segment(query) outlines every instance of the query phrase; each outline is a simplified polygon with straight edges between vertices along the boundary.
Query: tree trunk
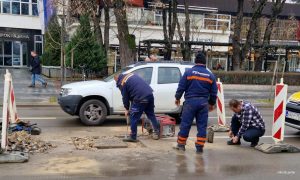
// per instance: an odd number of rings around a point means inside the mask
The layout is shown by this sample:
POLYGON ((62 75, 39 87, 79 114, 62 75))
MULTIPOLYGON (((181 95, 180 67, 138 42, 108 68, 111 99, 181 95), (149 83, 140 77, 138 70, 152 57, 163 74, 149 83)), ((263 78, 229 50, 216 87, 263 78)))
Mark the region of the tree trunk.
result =
POLYGON ((242 60, 245 59, 246 54, 247 54, 251 47, 251 45, 254 39, 254 35, 258 19, 261 17, 262 13, 263 10, 266 4, 267 0, 260 0, 258 5, 256 4, 256 0, 254 0, 253 3, 253 10, 254 10, 250 24, 248 32, 247 31, 247 36, 246 41, 243 47, 242 54, 242 60))
POLYGON ((240 70, 241 54, 241 47, 240 42, 241 30, 243 19, 243 10, 244 0, 238 0, 238 4, 237 17, 234 28, 234 33, 232 41, 233 45, 233 70, 240 70))
POLYGON ((263 61, 265 56, 266 56, 267 52, 267 47, 270 43, 271 35, 273 30, 274 24, 275 23, 278 16, 281 12, 286 0, 275 0, 277 1, 273 4, 272 11, 272 15, 269 21, 265 31, 263 41, 262 46, 260 50, 260 59, 259 57, 255 64, 255 71, 261 71, 263 61))
POLYGON ((189 45, 190 37, 190 19, 189 10, 189 6, 186 0, 184 0, 185 12, 185 16, 186 20, 185 21, 185 33, 186 31, 185 36, 185 56, 183 56, 183 60, 188 61, 192 60, 191 59, 191 46, 189 45))
POLYGON ((181 27, 178 19, 176 15, 176 19, 179 38, 180 40, 180 46, 184 62, 185 61, 190 61, 191 57, 191 46, 189 45, 190 37, 190 19, 188 7, 189 9, 189 7, 186 0, 184 0, 185 10, 185 16, 186 20, 185 21, 185 39, 184 39, 181 31, 181 27))
POLYGON ((93 18, 94 29, 94 33, 98 44, 102 47, 103 47, 103 41, 102 32, 100 24, 101 18, 101 11, 98 12, 100 13, 94 14, 92 18, 93 18))
POLYGON ((135 37, 129 34, 127 18, 126 10, 124 1, 122 0, 116 0, 114 1, 115 3, 114 12, 116 19, 118 31, 119 46, 120 56, 121 66, 122 68, 134 63, 136 58, 135 54, 136 56, 135 37))
POLYGON ((109 7, 107 4, 104 7, 105 24, 104 31, 104 42, 106 57, 109 50, 109 38, 110 22, 109 7))
POLYGON ((164 59, 167 60, 171 60, 172 50, 172 42, 174 37, 176 25, 177 19, 176 21, 177 15, 177 0, 174 0, 169 2, 169 7, 168 9, 169 17, 167 21, 167 11, 165 8, 162 10, 163 22, 163 28, 165 44, 165 50, 164 59))

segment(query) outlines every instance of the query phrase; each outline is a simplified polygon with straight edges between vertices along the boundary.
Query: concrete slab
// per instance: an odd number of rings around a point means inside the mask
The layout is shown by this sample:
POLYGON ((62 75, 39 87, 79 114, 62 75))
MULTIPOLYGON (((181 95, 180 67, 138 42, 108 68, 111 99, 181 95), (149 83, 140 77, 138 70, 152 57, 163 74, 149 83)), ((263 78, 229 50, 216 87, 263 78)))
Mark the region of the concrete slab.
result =
POLYGON ((23 163, 28 161, 29 160, 29 156, 28 153, 20 152, 4 152, 0 154, 0 163, 23 163))
POLYGON ((254 148, 256 149, 263 152, 268 154, 277 153, 299 153, 300 151, 300 149, 292 145, 288 144, 281 143, 275 144, 265 143, 263 143, 259 145, 254 148))
POLYGON ((103 149, 120 148, 127 148, 128 146, 127 144, 122 141, 122 139, 115 137, 101 137, 103 138, 95 139, 94 142, 94 147, 99 149, 103 149))

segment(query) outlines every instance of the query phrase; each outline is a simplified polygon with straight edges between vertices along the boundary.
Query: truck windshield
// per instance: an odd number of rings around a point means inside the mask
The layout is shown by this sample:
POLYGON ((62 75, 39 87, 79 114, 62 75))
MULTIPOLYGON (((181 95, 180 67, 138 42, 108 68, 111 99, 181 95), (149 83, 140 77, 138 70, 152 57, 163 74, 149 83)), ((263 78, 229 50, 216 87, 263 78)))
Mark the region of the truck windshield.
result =
POLYGON ((103 81, 108 82, 113 80, 115 75, 117 74, 124 73, 126 71, 131 69, 132 68, 134 67, 126 67, 122 69, 107 77, 103 79, 103 81))

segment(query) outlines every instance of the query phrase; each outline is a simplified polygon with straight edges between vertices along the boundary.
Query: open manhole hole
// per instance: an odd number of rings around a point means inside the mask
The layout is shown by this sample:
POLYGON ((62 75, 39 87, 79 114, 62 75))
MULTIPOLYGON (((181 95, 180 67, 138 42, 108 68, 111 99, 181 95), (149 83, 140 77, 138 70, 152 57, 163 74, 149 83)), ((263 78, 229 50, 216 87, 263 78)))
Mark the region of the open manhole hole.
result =
POLYGON ((71 138, 74 145, 77 150, 90 150, 105 149, 124 148, 134 148, 145 147, 141 142, 133 143, 126 143, 122 141, 123 138, 112 136, 93 136, 89 137, 73 137, 71 138))

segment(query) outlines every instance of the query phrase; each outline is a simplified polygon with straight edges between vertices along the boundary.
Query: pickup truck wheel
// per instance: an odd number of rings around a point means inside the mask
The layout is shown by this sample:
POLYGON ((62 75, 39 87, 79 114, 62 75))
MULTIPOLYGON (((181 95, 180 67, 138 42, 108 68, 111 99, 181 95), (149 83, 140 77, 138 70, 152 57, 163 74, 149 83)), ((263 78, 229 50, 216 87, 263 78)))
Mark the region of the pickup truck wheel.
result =
POLYGON ((104 103, 98 100, 94 99, 90 100, 89 100, 82 104, 79 114, 81 122, 86 125, 91 126, 100 125, 105 121, 107 114, 107 109, 104 103))

